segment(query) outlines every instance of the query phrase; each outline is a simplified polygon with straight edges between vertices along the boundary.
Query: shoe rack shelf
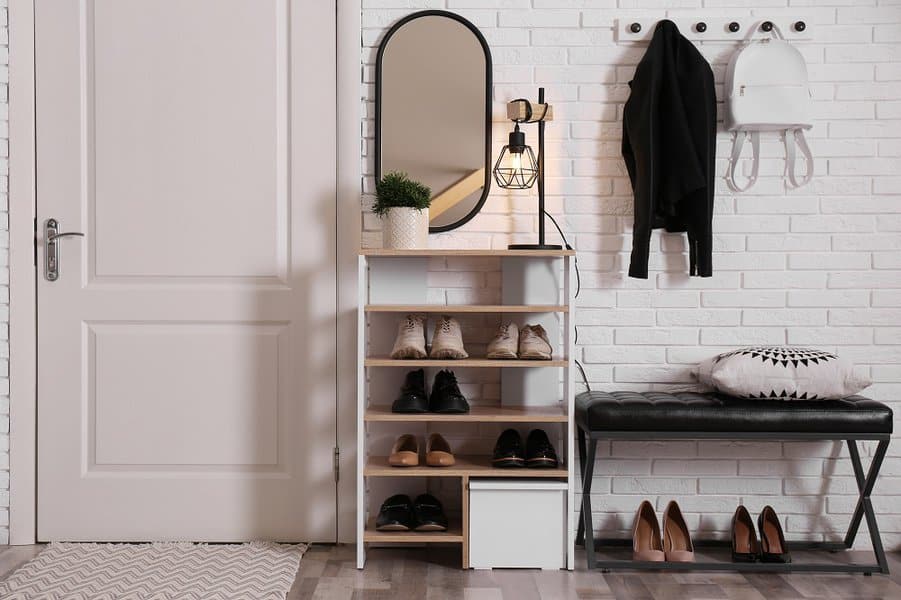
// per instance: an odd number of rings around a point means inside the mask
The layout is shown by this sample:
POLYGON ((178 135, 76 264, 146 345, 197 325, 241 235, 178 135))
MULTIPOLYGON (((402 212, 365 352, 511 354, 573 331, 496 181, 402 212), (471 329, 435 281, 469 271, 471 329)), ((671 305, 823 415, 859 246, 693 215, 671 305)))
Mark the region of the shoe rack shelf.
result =
POLYGON ((574 431, 574 252, 565 250, 514 250, 436 249, 412 250, 371 249, 361 251, 359 258, 357 466, 357 543, 357 568, 364 569, 367 551, 397 544, 424 545, 434 543, 461 545, 463 568, 469 568, 469 481, 481 479, 534 479, 567 481, 566 515, 560 515, 567 524, 566 552, 568 569, 572 569, 575 536, 574 507, 575 486, 574 431), (460 360, 395 360, 388 358, 399 318, 411 313, 461 315, 461 319, 495 314, 502 322, 541 323, 551 333, 556 354, 553 360, 491 360, 474 356, 460 360), (409 424, 409 432, 427 430, 442 433, 442 424, 451 427, 453 439, 469 430, 479 436, 483 426, 548 427, 563 466, 555 469, 493 469, 490 455, 457 454, 453 467, 391 467, 387 461, 385 444, 409 424), (473 404, 468 414, 392 414, 390 405, 406 371, 424 367, 433 376, 437 370, 497 369, 500 374, 501 399, 497 405, 473 404), (374 522, 382 500, 394 493, 411 493, 414 486, 440 482, 439 500, 455 479, 459 480, 459 514, 449 512, 450 528, 445 532, 376 531, 374 522), (501 263, 501 304, 438 304, 429 302, 429 267, 448 257, 471 257, 501 263))
POLYGON ((446 305, 420 304, 418 305, 367 305, 363 308, 366 312, 381 313, 401 313, 405 314, 412 313, 452 314, 481 313, 489 314, 494 313, 524 313, 547 312, 565 313, 570 309, 565 305, 446 305))
POLYGON ((455 465, 448 467, 432 467, 426 466, 398 468, 389 465, 387 456, 370 456, 364 468, 364 477, 479 477, 543 478, 566 478, 568 474, 565 467, 553 469, 531 469, 527 468, 513 469, 496 469, 491 466, 491 456, 467 456, 455 455, 455 465))
POLYGON ((374 357, 364 359, 364 367, 391 367, 412 369, 429 367, 454 369, 459 368, 554 368, 565 367, 567 363, 566 359, 544 360, 513 360, 509 359, 497 360, 478 358, 447 360, 424 359, 420 360, 397 360, 384 357, 374 357))
POLYGON ((408 543, 413 544, 436 543, 446 543, 461 544, 464 540, 462 524, 459 520, 450 520, 448 530, 441 532, 418 532, 396 531, 376 531, 375 526, 375 519, 371 519, 368 523, 363 537, 364 542, 371 543, 398 544, 408 543))
POLYGON ((564 423, 568 422, 568 415, 563 407, 511 407, 499 406, 495 407, 473 406, 468 414, 438 414, 434 413, 406 414, 392 413, 391 406, 371 406, 366 409, 363 416, 364 422, 447 422, 470 423, 564 423))

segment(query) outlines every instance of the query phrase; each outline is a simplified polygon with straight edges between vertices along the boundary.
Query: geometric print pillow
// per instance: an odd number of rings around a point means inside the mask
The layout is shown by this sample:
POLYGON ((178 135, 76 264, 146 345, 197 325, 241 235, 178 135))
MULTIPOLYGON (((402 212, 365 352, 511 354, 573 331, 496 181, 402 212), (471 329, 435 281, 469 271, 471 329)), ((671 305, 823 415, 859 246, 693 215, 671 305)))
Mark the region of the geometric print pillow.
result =
POLYGON ((699 364, 696 374, 700 382, 730 395, 744 398, 761 399, 766 398, 795 400, 839 399, 854 395, 872 383, 868 378, 855 373, 851 363, 831 353, 814 349, 789 346, 752 346, 738 349, 718 355, 699 364))

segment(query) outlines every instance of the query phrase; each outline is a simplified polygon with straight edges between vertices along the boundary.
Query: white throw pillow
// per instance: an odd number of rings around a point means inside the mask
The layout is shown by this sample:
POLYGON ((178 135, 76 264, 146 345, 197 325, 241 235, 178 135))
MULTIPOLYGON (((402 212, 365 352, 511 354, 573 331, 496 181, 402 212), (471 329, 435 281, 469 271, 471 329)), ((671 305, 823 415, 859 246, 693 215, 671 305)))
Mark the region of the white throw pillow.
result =
POLYGON ((718 355, 701 363, 696 372, 699 381, 721 392, 740 397, 760 399, 765 398, 820 400, 844 398, 855 394, 872 384, 868 378, 855 373, 851 363, 831 353, 813 349, 788 346, 756 346, 743 348, 718 355))

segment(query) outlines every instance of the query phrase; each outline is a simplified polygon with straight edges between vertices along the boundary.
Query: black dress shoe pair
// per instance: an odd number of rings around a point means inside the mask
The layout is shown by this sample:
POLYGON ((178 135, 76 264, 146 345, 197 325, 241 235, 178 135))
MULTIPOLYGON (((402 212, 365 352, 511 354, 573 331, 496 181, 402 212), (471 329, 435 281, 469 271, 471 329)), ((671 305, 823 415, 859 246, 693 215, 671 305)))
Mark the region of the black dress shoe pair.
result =
POLYGON ((399 395, 392 404, 392 413, 423 413, 430 412, 442 414, 460 414, 469 412, 469 405, 459 388, 454 372, 447 370, 442 370, 436 374, 432 387, 431 396, 427 395, 425 389, 425 376, 423 368, 407 373, 399 395))
POLYGON ((507 429, 499 437, 495 445, 492 462, 492 466, 496 468, 558 468, 559 462, 556 453, 545 432, 540 429, 533 429, 529 434, 524 448, 520 433, 514 429, 507 429))
POLYGON ((448 521, 440 501, 430 494, 420 494, 413 502, 408 495, 399 494, 390 497, 383 503, 376 521, 376 531, 418 531, 423 532, 446 531, 448 527, 448 521))
POLYGON ((770 506, 766 506, 758 517, 758 528, 760 535, 759 543, 750 514, 744 506, 740 505, 733 516, 731 541, 733 562, 748 562, 791 563, 791 557, 786 544, 780 521, 774 509, 770 506))

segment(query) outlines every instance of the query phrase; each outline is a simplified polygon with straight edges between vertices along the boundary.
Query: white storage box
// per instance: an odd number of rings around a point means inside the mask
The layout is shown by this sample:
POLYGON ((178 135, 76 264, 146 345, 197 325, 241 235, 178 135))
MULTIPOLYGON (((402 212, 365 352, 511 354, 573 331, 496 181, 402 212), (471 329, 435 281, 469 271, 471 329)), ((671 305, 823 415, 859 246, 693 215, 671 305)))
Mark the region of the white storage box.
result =
POLYGON ((470 479, 469 484, 470 567, 477 569, 498 568, 526 568, 563 569, 566 565, 567 483, 560 481, 521 480, 494 480, 470 479))

